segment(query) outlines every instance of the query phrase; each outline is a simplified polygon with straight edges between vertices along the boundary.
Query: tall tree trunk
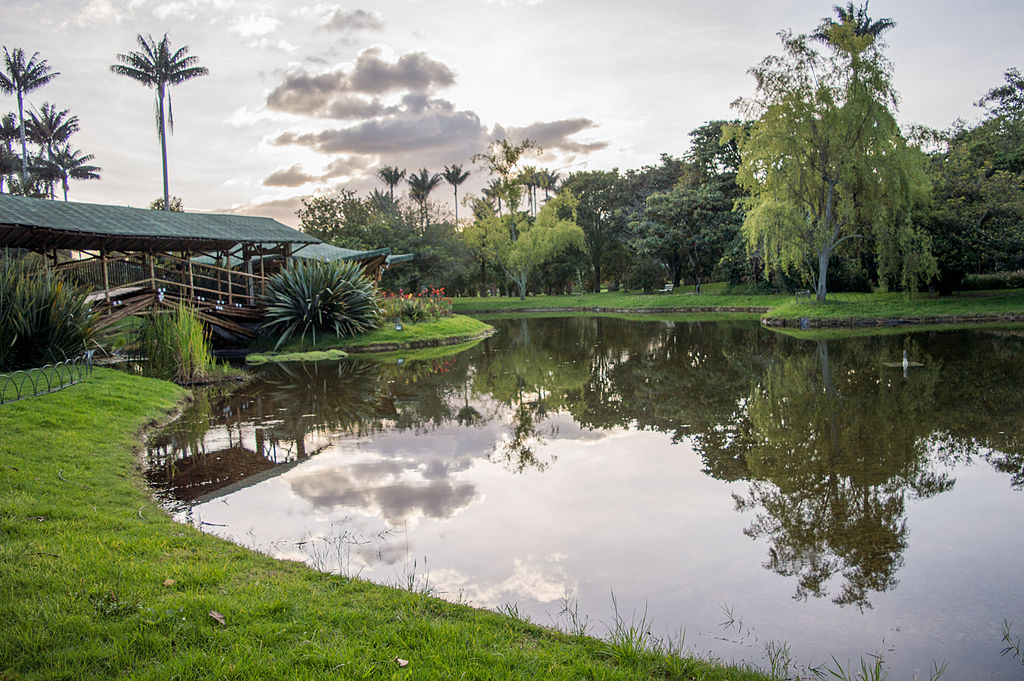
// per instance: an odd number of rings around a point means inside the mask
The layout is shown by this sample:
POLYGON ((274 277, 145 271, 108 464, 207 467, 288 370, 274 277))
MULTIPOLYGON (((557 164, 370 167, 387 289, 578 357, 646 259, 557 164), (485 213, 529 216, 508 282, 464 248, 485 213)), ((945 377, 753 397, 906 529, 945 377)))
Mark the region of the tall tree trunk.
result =
POLYGON ((165 126, 164 101, 164 95, 165 93, 163 84, 158 85, 159 112, 160 124, 159 133, 162 157, 163 191, 164 200, 163 209, 170 212, 167 160, 165 126))
POLYGON ((455 201, 455 220, 456 230, 458 227, 458 202, 457 185, 453 185, 455 201))
POLYGON ((485 272, 486 260, 481 256, 480 264, 481 286, 481 296, 486 289, 486 270, 485 272))
POLYGON ((22 169, 21 178, 22 192, 25 193, 28 172, 27 161, 27 149, 23 108, 23 96, 20 89, 17 94, 19 118, 20 124, 19 130, 22 149, 22 169))

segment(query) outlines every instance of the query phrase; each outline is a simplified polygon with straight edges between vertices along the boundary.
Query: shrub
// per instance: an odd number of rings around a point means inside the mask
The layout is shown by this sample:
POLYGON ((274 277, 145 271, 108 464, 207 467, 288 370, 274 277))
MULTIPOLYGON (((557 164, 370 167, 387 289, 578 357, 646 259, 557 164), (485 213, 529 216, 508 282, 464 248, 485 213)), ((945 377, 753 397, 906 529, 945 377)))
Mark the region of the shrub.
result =
POLYGON ((143 367, 143 373, 148 376, 183 383, 195 383, 209 378, 215 366, 210 347, 210 334, 192 308, 184 302, 167 312, 146 315, 138 329, 138 350, 148 358, 143 367))
POLYGON ((627 273, 624 283, 627 289, 632 290, 642 289, 647 292, 658 290, 665 284, 667 272, 665 266, 651 258, 643 258, 634 263, 627 273))
POLYGON ((453 315, 451 298, 446 296, 444 288, 425 288, 419 294, 405 293, 400 289, 399 294, 385 293, 380 301, 382 316, 385 321, 402 320, 414 323, 453 315))
POLYGON ((93 334, 93 316, 86 299, 86 292, 68 281, 61 275, 38 269, 25 261, 0 260, 0 370, 29 367, 63 360, 81 353, 93 334))
POLYGON ((315 345, 317 333, 332 333, 339 337, 349 336, 377 327, 380 312, 376 289, 356 262, 307 260, 295 262, 268 280, 265 299, 267 321, 263 326, 264 331, 278 336, 275 350, 296 333, 303 339, 310 332, 315 345))
POLYGON ((960 288, 963 290, 984 290, 1024 288, 1024 271, 1012 271, 1010 272, 1001 272, 985 274, 977 274, 967 275, 964 279, 960 288))

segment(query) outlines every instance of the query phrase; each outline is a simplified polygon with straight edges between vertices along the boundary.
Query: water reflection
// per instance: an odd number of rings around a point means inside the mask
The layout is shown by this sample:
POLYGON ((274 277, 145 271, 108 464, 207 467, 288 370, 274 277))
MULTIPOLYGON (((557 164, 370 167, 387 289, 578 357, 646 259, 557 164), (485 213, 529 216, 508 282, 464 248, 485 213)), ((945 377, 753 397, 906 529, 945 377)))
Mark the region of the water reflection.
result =
MULTIPOLYGON (((271 367, 254 384, 231 395, 201 396, 187 415, 156 439, 150 449, 150 480, 173 504, 209 503, 231 497, 242 523, 272 506, 314 524, 331 517, 362 530, 402 532, 406 557, 412 545, 431 551, 463 549, 433 572, 450 593, 458 591, 484 606, 514 597, 549 603, 569 592, 588 589, 598 577, 582 574, 586 542, 603 548, 589 569, 595 573, 646 569, 653 580, 660 564, 679 566, 667 557, 636 561, 698 524, 724 528, 737 519, 742 523, 731 535, 699 536, 710 552, 760 557, 689 576, 698 582, 717 579, 717 573, 740 570, 744 581, 764 585, 751 569, 774 576, 799 603, 825 601, 866 615, 882 595, 897 591, 911 550, 911 507, 952 494, 960 476, 980 465, 1002 477, 1003 490, 1024 488, 1024 342, 1019 331, 926 333, 812 342, 768 332, 753 323, 630 322, 611 318, 515 319, 497 323, 500 333, 456 357, 400 364, 353 361, 271 367), (503 530, 513 516, 549 515, 512 543, 503 530), (504 568, 483 567, 497 535, 510 545, 504 568), (600 565, 624 550, 601 532, 632 532, 620 568, 600 565), (718 500, 728 501, 733 519, 716 517, 718 500), (904 374, 899 362, 905 349, 916 365, 904 374), (703 472, 703 483, 689 478, 687 465, 703 472)), ((363 568, 399 560, 401 545, 359 550, 363 568)), ((997 602, 1007 595, 994 585, 989 595, 997 602)), ((984 511, 990 516, 1016 512, 1003 507, 984 511)), ((662 584, 675 591, 668 566, 662 584)))

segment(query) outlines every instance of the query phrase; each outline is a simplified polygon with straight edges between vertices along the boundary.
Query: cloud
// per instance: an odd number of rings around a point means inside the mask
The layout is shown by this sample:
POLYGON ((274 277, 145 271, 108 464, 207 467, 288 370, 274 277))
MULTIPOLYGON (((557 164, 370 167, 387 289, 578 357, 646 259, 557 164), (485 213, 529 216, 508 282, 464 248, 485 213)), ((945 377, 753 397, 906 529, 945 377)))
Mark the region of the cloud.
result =
POLYGON ((250 37, 263 36, 273 32, 280 26, 280 21, 274 17, 251 15, 249 17, 239 17, 229 29, 229 31, 243 37, 250 37))
POLYGON ((527 139, 533 140, 545 151, 559 151, 569 153, 587 153, 604 149, 609 146, 609 141, 580 142, 568 138, 584 130, 598 127, 594 121, 587 118, 580 117, 547 122, 537 122, 524 127, 504 129, 500 126, 496 126, 495 131, 496 138, 507 137, 518 142, 527 139))
POLYGON ((425 96, 436 89, 454 84, 456 75, 448 66, 420 52, 404 54, 393 62, 383 59, 380 47, 363 50, 350 70, 340 68, 320 73, 311 73, 305 69, 294 69, 285 74, 284 79, 267 95, 267 105, 270 109, 287 113, 341 119, 376 116, 386 113, 378 100, 362 98, 358 95, 381 95, 397 92, 425 96))
POLYGON ((368 160, 360 157, 343 157, 333 160, 321 175, 313 175, 305 171, 300 164, 295 164, 288 168, 282 168, 275 171, 263 180, 263 185, 271 187, 296 187, 311 183, 317 183, 342 177, 350 177, 361 174, 361 171, 368 167, 368 160))
POLYGON ((317 178, 303 171, 301 164, 295 164, 289 168, 277 170, 263 180, 263 186, 282 187, 297 187, 315 181, 317 178))
POLYGON ((236 205, 225 209, 218 209, 214 212, 272 218, 292 227, 297 227, 299 223, 296 213, 302 206, 303 195, 285 198, 264 200, 257 199, 248 203, 236 205))
POLYGON ((385 27, 379 13, 359 9, 348 11, 339 7, 332 7, 322 17, 321 29, 328 31, 349 33, 357 31, 381 31, 385 27))
POLYGON ((442 105, 417 112, 405 111, 400 114, 381 119, 370 119, 346 128, 330 129, 315 133, 286 132, 271 140, 274 145, 297 145, 306 146, 322 153, 379 154, 390 154, 440 148, 465 148, 468 141, 473 148, 480 147, 484 129, 477 115, 473 112, 449 110, 447 106, 442 105))

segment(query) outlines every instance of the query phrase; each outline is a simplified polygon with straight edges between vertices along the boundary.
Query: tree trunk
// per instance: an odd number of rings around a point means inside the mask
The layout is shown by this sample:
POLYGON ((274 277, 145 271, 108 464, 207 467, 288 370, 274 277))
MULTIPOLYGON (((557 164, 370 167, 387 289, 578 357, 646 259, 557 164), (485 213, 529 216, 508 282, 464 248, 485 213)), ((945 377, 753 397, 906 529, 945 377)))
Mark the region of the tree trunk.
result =
POLYGON ((27 162, 27 149, 24 118, 23 111, 23 96, 20 89, 17 94, 20 128, 19 127, 22 150, 22 167, 21 182, 23 195, 25 191, 28 171, 27 162))
POLYGON ((602 279, 600 262, 594 264, 594 273, 595 279, 593 288, 593 292, 600 293, 601 289, 601 283, 602 279))
POLYGON ((826 299, 826 282, 827 270, 830 258, 828 247, 822 246, 818 255, 818 279, 816 291, 816 300, 823 303, 826 299))
POLYGON ((163 84, 158 85, 159 112, 160 122, 159 135, 161 144, 162 162, 163 190, 164 202, 163 209, 170 212, 169 192, 167 162, 165 125, 164 100, 165 93, 163 84))
POLYGON ((455 214, 455 222, 456 230, 458 227, 458 204, 457 185, 453 185, 455 202, 454 206, 455 214))
POLYGON ((486 289, 486 273, 485 269, 486 265, 486 260, 481 256, 480 266, 481 286, 481 296, 486 289))

